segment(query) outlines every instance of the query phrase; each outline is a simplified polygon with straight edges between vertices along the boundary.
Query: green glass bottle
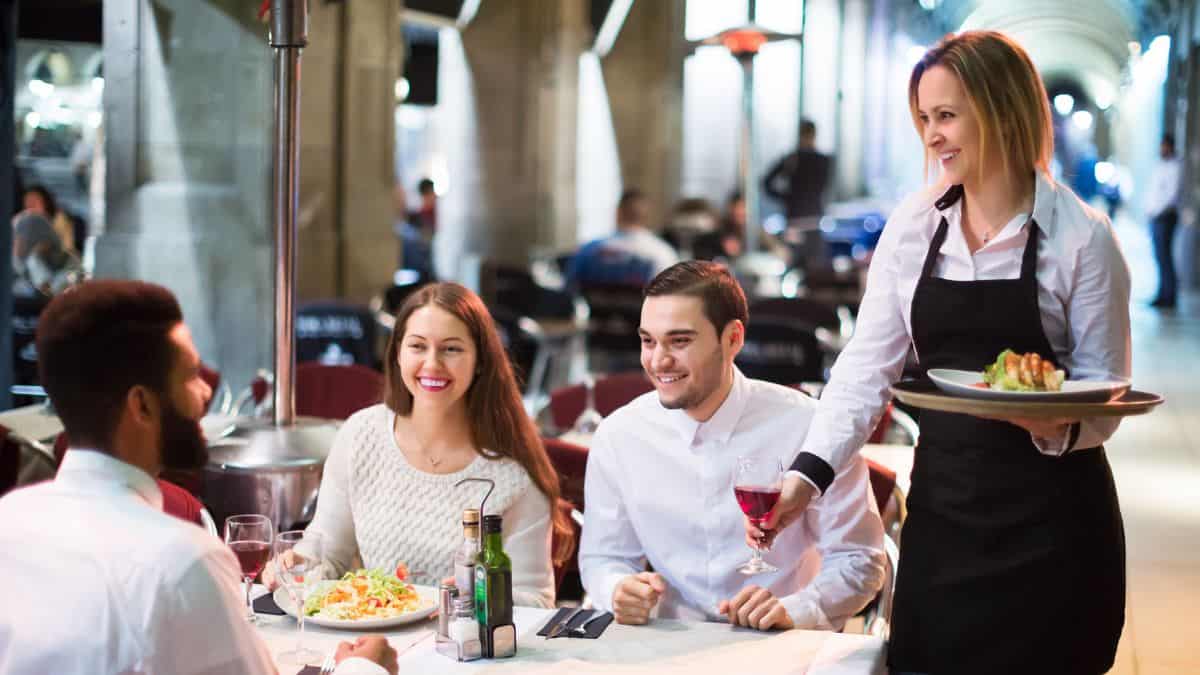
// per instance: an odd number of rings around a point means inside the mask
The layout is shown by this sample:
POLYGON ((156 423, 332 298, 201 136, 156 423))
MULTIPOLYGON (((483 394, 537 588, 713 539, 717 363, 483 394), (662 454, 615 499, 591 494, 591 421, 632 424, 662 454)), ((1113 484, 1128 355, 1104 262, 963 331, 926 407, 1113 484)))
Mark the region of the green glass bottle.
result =
POLYGON ((515 627, 513 623, 512 570, 511 560, 503 550, 501 539, 502 518, 498 515, 485 515, 482 520, 482 548, 475 563, 475 611, 480 630, 480 639, 484 658, 500 658, 513 656, 516 650, 515 627))

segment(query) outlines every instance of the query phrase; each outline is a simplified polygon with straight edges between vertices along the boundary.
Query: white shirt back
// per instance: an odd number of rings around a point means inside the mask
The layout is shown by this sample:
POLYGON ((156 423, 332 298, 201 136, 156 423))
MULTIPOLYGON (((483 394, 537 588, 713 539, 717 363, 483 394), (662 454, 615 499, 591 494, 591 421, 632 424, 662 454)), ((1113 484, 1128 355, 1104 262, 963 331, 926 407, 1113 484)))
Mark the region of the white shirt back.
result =
POLYGON ((240 572, 231 551, 204 530, 161 512, 161 493, 151 476, 103 453, 69 450, 55 480, 13 492, 0 501, 0 674, 53 673, 147 673, 162 674, 271 673, 276 672, 264 645, 245 623, 238 599, 240 572))

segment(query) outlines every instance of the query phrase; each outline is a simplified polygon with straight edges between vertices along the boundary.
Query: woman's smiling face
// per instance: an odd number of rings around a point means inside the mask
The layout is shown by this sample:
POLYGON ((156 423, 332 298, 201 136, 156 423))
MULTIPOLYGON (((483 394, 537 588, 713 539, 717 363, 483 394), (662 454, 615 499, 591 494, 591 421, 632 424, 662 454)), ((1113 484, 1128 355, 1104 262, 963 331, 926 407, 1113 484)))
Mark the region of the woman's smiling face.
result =
POLYGON ((414 405, 447 408, 460 403, 465 404, 465 396, 474 378, 477 359, 477 348, 466 324, 450 313, 435 305, 427 305, 412 312, 406 323, 398 358, 402 379, 414 400, 414 405))
POLYGON ((918 84, 918 118, 921 124, 922 140, 932 156, 937 159, 947 184, 962 184, 979 179, 981 142, 979 125, 959 78, 949 69, 941 65, 934 65, 924 72, 918 84))

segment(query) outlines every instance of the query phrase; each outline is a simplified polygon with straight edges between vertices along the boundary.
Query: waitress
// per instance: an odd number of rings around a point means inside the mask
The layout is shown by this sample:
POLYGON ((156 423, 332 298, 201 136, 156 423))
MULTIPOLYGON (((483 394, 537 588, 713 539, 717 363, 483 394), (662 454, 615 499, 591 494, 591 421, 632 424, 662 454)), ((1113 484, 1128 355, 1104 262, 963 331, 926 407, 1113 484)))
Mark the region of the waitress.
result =
MULTIPOLYGON (((839 358, 769 526, 768 537, 796 519, 862 445, 889 400, 889 386, 900 378, 911 345, 922 368, 980 370, 1006 348, 1049 357, 1073 379, 1124 380, 1130 376, 1129 273, 1106 217, 1088 207, 1048 175, 1054 135, 1046 91, 1026 51, 1000 32, 972 31, 949 37, 927 52, 914 69, 909 84, 909 105, 929 163, 940 164, 940 185, 905 199, 888 221, 872 263, 854 337, 839 358)), ((1116 420, 985 419, 959 414, 922 411, 895 595, 889 661, 894 673, 1041 673, 1097 675, 1111 668, 1124 621, 1124 534, 1111 471, 1101 444, 1116 430, 1116 420)), ((749 538, 763 534, 747 523, 749 538)))

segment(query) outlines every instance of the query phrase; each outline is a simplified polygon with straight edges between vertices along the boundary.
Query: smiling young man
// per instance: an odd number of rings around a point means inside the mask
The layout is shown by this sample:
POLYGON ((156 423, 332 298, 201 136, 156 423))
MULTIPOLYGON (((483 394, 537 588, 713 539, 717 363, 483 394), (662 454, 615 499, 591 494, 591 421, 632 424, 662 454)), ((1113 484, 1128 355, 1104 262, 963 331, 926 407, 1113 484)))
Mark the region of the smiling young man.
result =
POLYGON ((852 461, 839 473, 821 500, 805 514, 804 526, 781 533, 766 559, 780 569, 748 577, 736 570, 750 555, 743 542, 743 516, 734 497, 733 476, 739 456, 789 462, 805 437, 816 403, 793 389, 744 377, 734 365, 748 320, 746 297, 725 266, 693 260, 671 266, 646 287, 640 326, 642 367, 656 388, 613 413, 599 427, 590 450, 586 478, 587 523, 582 536, 580 563, 584 585, 596 605, 612 611, 619 623, 644 624, 656 608, 660 617, 727 621, 763 630, 774 628, 838 629, 873 598, 884 581, 883 528, 868 489, 868 473, 863 459, 852 461))
MULTIPOLYGON (((240 568, 230 549, 202 529, 161 512, 163 496, 154 477, 162 468, 202 468, 208 457, 199 423, 212 392, 199 373, 200 359, 175 297, 162 286, 132 281, 91 281, 55 297, 39 319, 37 342, 42 382, 72 442, 54 480, 11 492, 0 503, 0 675, 33 673, 199 675, 267 675, 276 671, 265 644, 244 618, 240 568)), ((395 653, 381 636, 363 637, 338 647, 338 675, 396 673, 395 653)))

